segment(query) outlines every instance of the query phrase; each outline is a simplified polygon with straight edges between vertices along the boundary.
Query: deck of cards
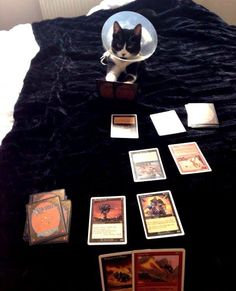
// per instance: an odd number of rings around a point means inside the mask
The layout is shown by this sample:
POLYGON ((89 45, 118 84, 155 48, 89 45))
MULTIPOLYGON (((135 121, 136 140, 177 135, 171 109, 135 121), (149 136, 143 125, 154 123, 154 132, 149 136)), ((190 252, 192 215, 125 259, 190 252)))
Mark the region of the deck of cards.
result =
POLYGON ((219 127, 219 122, 215 107, 213 103, 189 103, 185 105, 185 107, 187 112, 188 122, 188 127, 197 128, 212 128, 219 127))
POLYGON ((131 291, 156 290, 169 290, 182 291, 184 290, 185 256, 185 249, 178 248, 180 249, 154 249, 138 250, 116 253, 105 254, 99 256, 99 262, 102 291, 121 290, 131 291))
POLYGON ((69 237, 71 216, 72 205, 71 204, 71 200, 67 199, 64 189, 53 190, 53 191, 38 193, 30 195, 30 200, 26 207, 26 219, 23 237, 25 241, 29 242, 29 245, 41 244, 45 244, 64 243, 69 241, 69 237))

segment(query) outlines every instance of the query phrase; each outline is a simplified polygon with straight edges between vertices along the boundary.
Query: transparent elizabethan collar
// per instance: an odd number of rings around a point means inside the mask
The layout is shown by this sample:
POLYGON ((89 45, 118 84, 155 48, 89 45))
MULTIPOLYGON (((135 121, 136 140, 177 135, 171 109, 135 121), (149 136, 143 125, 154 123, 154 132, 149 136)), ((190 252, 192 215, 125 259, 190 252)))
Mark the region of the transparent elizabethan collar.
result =
POLYGON ((110 52, 113 56, 123 61, 140 61, 144 60, 148 58, 155 52, 157 45, 158 40, 156 31, 154 27, 150 21, 142 15, 135 12, 129 11, 123 11, 113 15, 109 18, 107 20, 103 26, 102 30, 101 35, 103 46, 105 50, 110 52), (139 22, 142 26, 141 49, 140 54, 136 57, 131 60, 125 60, 118 57, 112 53, 111 48, 111 44, 113 32, 113 25, 116 20, 122 28, 133 29, 139 22))

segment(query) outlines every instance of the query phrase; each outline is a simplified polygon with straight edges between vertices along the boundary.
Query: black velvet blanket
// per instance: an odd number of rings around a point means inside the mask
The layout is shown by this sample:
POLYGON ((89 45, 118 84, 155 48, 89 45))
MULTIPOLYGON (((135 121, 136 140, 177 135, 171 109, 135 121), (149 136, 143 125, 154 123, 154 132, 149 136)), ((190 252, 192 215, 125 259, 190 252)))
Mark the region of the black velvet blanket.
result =
POLYGON ((233 237, 235 228, 234 194, 235 190, 236 110, 236 27, 228 25, 219 17, 191 1, 165 0, 140 0, 115 10, 100 11, 88 17, 62 18, 34 23, 32 28, 41 50, 32 61, 14 111, 15 122, 12 130, 5 138, 0 149, 1 259, 1 269, 0 290, 71 290, 101 290, 98 260, 98 255, 129 250, 153 248, 186 248, 185 291, 233 291, 235 284, 233 278, 235 271, 235 245, 233 237), (158 45, 154 54, 144 62, 138 81, 140 93, 136 101, 112 101, 99 96, 96 86, 96 79, 104 79, 106 68, 100 64, 100 58, 103 53, 101 30, 104 23, 112 14, 124 10, 135 11, 147 17, 155 27, 158 35, 158 45), (25 206, 28 202, 30 194, 64 187, 73 207, 69 244, 30 246, 22 240, 25 221, 25 206), (87 246, 89 207, 90 197, 125 195, 127 200, 127 226, 128 244, 121 246, 87 246), (185 232, 184 236, 146 240, 137 203, 136 194, 162 190, 171 190, 185 232), (167 176, 166 180, 138 183, 133 182, 128 151, 154 147, 159 149, 167 176), (181 176, 168 149, 168 144, 187 142, 197 141, 213 172, 181 176), (221 127, 213 129, 195 129, 187 127, 187 115, 184 105, 193 102, 214 102, 221 127), (138 115, 139 139, 110 139, 110 119, 112 113, 134 113, 138 115), (159 137, 150 119, 151 114, 175 109, 187 132, 159 137))

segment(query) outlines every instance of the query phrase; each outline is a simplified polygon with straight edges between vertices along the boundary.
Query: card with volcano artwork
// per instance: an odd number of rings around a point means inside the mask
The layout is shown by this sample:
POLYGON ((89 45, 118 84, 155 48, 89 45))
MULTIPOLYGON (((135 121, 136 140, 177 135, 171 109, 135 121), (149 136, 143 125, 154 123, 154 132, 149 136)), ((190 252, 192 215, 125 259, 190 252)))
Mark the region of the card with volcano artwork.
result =
POLYGON ((133 285, 135 291, 151 291, 155 290, 162 291, 184 291, 184 278, 185 256, 185 249, 154 249, 152 250, 142 250, 133 252, 133 285))
POLYGON ((88 231, 88 239, 87 241, 89 245, 112 244, 127 244, 126 217, 126 200, 125 196, 110 196, 108 197, 91 197, 90 204, 89 224, 88 231))
POLYGON ((129 252, 112 253, 99 256, 99 262, 101 281, 102 287, 102 291, 114 291, 112 290, 133 291, 132 282, 132 252, 127 251, 129 252))

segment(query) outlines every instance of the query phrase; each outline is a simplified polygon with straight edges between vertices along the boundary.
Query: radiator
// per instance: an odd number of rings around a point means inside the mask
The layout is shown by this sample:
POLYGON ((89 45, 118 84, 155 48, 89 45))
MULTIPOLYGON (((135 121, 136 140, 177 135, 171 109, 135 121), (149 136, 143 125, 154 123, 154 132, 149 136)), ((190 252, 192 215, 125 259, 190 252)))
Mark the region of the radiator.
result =
POLYGON ((77 16, 84 15, 93 7, 97 5, 102 1, 100 0, 39 0, 39 2, 43 19, 51 19, 59 17, 73 17, 77 16))

